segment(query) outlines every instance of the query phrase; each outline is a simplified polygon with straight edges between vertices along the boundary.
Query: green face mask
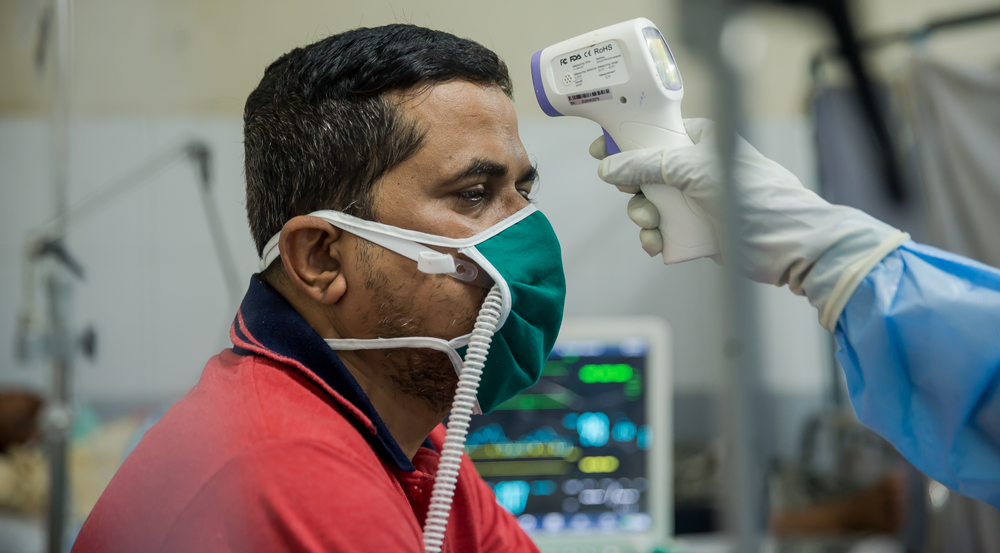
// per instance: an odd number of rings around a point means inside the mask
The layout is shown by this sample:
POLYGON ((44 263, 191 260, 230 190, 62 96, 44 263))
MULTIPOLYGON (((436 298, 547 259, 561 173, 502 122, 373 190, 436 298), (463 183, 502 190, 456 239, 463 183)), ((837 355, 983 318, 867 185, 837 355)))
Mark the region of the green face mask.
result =
MULTIPOLYGON (((548 221, 538 209, 529 205, 504 221, 470 238, 454 239, 412 231, 361 219, 333 211, 320 211, 309 214, 323 219, 335 226, 416 261, 422 273, 445 274, 486 289, 497 283, 502 296, 501 317, 486 360, 478 393, 478 402, 481 412, 488 412, 538 381, 544 364, 556 340, 562 319, 565 299, 565 282, 558 239, 548 221), (454 249, 471 259, 473 263, 437 251, 427 246, 454 249)), ((335 350, 410 348, 431 348, 446 353, 458 373, 461 369, 464 350, 472 335, 468 334, 449 340, 427 337, 403 337, 379 339, 331 339, 325 341, 335 350)), ((278 255, 276 234, 265 248, 261 266, 265 269, 278 255)))

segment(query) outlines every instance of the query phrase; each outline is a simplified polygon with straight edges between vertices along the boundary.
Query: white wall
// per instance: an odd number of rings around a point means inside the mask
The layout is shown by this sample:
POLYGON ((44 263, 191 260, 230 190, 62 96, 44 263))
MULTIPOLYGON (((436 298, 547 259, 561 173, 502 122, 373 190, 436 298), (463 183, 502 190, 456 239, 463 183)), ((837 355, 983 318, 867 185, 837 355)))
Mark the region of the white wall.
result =
MULTIPOLYGON (((70 228, 68 246, 86 268, 86 280, 78 285, 72 307, 77 325, 95 324, 100 339, 97 363, 81 362, 77 374, 80 395, 150 397, 179 393, 194 384, 208 356, 228 345, 228 328, 232 316, 190 166, 182 163, 174 166, 106 207, 99 215, 70 228)), ((154 155, 190 137, 204 138, 213 146, 217 196, 222 208, 225 227, 239 259, 242 274, 249 277, 256 263, 243 212, 242 139, 238 120, 199 120, 83 119, 73 124, 70 189, 72 203, 143 164, 154 155)), ((20 304, 22 253, 25 230, 46 221, 49 212, 46 149, 48 130, 43 120, 5 119, 0 120, 0 255, 7 261, 0 266, 0 381, 46 383, 47 367, 17 368, 13 357, 14 323, 20 304)))
MULTIPOLYGON (((704 64, 680 40, 680 0, 579 0, 575 2, 432 0, 351 1, 341 0, 75 0, 75 108, 81 114, 119 115, 210 114, 239 116, 248 93, 259 80, 266 65, 289 50, 351 27, 407 22, 448 31, 477 40, 500 54, 509 64, 517 91, 516 107, 521 118, 543 116, 532 99, 528 62, 533 52, 556 42, 608 24, 641 16, 649 17, 662 30, 682 69, 689 94, 684 107, 689 116, 711 114, 711 87, 704 64)), ((812 13, 786 7, 757 6, 747 15, 767 36, 768 50, 748 89, 748 111, 758 116, 785 118, 802 114, 809 83, 808 62, 815 50, 831 41, 827 26, 812 13)), ((8 0, 0 3, 0 113, 39 114, 47 111, 49 76, 38 77, 32 66, 37 11, 47 0, 8 0)), ((996 0, 868 0, 854 3, 864 34, 912 27, 932 18, 996 6, 996 0)), ((933 40, 930 49, 948 58, 990 63, 1000 55, 1000 41, 996 40, 996 23, 956 33, 944 33, 933 40)))

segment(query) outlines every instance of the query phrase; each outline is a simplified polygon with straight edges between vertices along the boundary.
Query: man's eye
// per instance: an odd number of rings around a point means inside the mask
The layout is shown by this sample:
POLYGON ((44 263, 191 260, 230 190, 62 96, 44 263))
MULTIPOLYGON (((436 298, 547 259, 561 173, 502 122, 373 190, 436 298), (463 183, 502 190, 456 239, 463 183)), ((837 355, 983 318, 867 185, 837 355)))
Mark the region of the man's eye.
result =
POLYGON ((470 203, 474 203, 475 204, 480 203, 486 199, 489 193, 484 189, 473 189, 471 190, 464 190, 457 193, 457 196, 470 203))

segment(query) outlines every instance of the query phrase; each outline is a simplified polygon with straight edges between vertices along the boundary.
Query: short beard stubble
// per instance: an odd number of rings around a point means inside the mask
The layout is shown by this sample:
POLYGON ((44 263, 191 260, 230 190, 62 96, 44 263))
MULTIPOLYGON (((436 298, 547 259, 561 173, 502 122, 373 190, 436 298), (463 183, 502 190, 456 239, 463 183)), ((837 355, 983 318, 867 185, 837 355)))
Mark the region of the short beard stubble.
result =
MULTIPOLYGON (((451 406, 457 386, 458 378, 452 363, 446 354, 435 350, 420 348, 393 348, 382 351, 387 365, 390 369, 389 375, 398 392, 423 400, 436 412, 446 413, 451 406)), ((374 305, 367 324, 375 336, 384 338, 430 336, 423 328, 423 318, 410 299, 401 293, 402 284, 394 282, 385 272, 376 268, 375 257, 388 254, 384 249, 358 237, 358 260, 365 269, 366 276, 364 284, 373 297, 374 305)), ((447 300, 441 300, 440 309, 448 311, 454 322, 452 326, 460 335, 471 331, 478 315, 478 306, 469 311, 447 300)), ((479 305, 484 301, 488 291, 484 289, 479 305)), ((444 339, 449 337, 435 336, 444 339)))

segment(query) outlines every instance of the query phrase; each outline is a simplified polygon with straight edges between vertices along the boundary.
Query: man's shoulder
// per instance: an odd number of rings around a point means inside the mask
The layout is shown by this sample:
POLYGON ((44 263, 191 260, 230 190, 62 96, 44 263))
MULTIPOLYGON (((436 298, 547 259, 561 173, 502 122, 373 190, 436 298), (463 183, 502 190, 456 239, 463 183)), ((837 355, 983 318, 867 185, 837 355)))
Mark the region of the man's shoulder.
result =
MULTIPOLYGON (((287 367, 265 358, 222 353, 209 361, 197 386, 176 403, 145 435, 110 482, 80 534, 85 540, 118 535, 114 543, 126 545, 123 549, 96 547, 111 550, 129 550, 132 545, 157 543, 176 532, 214 526, 193 524, 213 512, 243 511, 242 521, 250 520, 272 508, 287 512, 318 507, 309 497, 322 497, 333 506, 351 504, 342 498, 355 498, 362 502, 371 493, 393 502, 394 481, 359 429, 332 402, 322 396, 322 390, 287 367)), ((329 513, 332 506, 320 510, 329 513)))
POLYGON ((260 445, 235 457, 217 472, 180 511, 165 535, 163 550, 186 551, 205 543, 226 543, 227 550, 246 551, 288 550, 290 543, 312 543, 316 550, 357 551, 416 551, 419 544, 419 527, 405 498, 381 463, 359 462, 327 442, 296 438, 260 445))
POLYGON ((364 429, 344 412, 340 402, 334 400, 328 391, 299 369, 263 356, 235 354, 227 350, 209 360, 198 384, 171 409, 164 421, 183 426, 206 423, 247 440, 268 442, 278 439, 298 439, 326 441, 335 446, 347 440, 363 439, 364 429))
POLYGON ((138 493, 134 486, 110 487, 82 528, 76 551, 189 551, 193 548, 209 546, 207 550, 266 551, 287 549, 290 542, 313 542, 344 551, 366 551, 365 547, 355 547, 359 529, 393 529, 381 539, 392 545, 417 543, 418 530, 406 500, 383 465, 357 457, 326 441, 294 438, 257 442, 194 481, 180 481, 168 494, 138 493))
POLYGON ((366 429, 357 425, 323 389, 298 370, 265 357, 249 355, 241 356, 227 350, 209 360, 197 385, 182 398, 148 431, 122 469, 127 473, 136 470, 143 473, 151 465, 167 468, 196 465, 197 469, 182 473, 196 479, 204 478, 235 458, 296 443, 298 455, 337 456, 378 464, 377 456, 365 440, 366 429))

